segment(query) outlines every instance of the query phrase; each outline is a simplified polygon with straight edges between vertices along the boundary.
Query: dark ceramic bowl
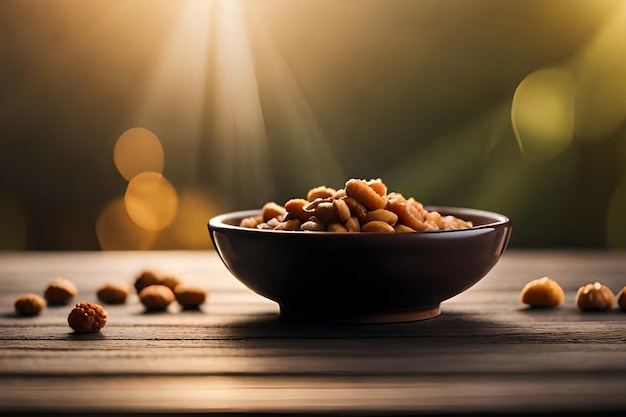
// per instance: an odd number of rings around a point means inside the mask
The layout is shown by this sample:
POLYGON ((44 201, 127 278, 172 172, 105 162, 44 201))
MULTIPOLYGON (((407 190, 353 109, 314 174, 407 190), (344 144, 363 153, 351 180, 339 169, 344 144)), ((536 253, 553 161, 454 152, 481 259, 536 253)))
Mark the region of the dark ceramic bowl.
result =
POLYGON ((234 212, 220 215, 209 220, 208 228, 215 248, 225 265, 236 278, 253 291, 279 304, 282 317, 289 319, 323 322, 394 322, 426 319, 439 315, 442 302, 466 290, 483 278, 495 265, 507 246, 511 232, 511 221, 504 215, 475 209, 447 207, 425 207, 430 211, 435 210, 444 215, 452 215, 473 222, 474 228, 462 230, 407 233, 342 233, 263 230, 239 227, 240 219, 261 213, 259 210, 234 212))

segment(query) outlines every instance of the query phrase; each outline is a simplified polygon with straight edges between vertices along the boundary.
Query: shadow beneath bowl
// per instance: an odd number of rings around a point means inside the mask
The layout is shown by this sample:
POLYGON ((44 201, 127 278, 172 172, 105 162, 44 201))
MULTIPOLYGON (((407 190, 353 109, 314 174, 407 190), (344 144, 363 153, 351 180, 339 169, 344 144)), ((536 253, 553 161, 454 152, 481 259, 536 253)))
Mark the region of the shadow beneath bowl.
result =
POLYGON ((391 311, 379 313, 368 312, 358 315, 344 314, 334 314, 330 313, 322 314, 318 312, 313 313, 309 310, 291 310, 281 306, 280 318, 285 321, 300 323, 335 325, 346 324, 346 325, 361 324, 384 324, 410 322, 426 320, 438 317, 441 313, 441 309, 439 306, 425 309, 417 309, 397 311, 391 311))
POLYGON ((222 334, 229 339, 283 339, 287 340, 304 339, 342 339, 352 341, 372 339, 387 339, 393 343, 406 343, 409 339, 421 346, 457 346, 461 344, 482 345, 509 344, 513 338, 518 342, 525 337, 524 330, 513 328, 508 324, 503 324, 493 320, 483 320, 457 313, 444 313, 432 320, 392 323, 327 324, 308 322, 297 322, 285 319, 277 315, 270 315, 234 321, 224 328, 222 334))

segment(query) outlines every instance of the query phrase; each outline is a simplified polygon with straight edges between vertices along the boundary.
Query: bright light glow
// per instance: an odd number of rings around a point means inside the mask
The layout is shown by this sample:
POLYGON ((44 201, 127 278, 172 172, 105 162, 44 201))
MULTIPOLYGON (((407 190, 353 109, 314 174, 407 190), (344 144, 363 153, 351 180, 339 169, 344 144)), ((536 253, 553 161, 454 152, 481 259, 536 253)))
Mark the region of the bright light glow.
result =
POLYGON ((264 102, 270 102, 271 106, 280 117, 281 126, 288 138, 280 146, 281 156, 274 159, 292 175, 296 184, 306 184, 317 185, 325 183, 332 184, 342 184, 347 177, 318 122, 313 111, 303 94, 288 64, 268 34, 266 29, 261 22, 252 20, 249 28, 254 34, 253 40, 255 46, 259 51, 259 56, 267 58, 255 61, 255 68, 264 75, 264 79, 269 93, 264 96, 264 102), (318 169, 323 161, 323 170, 318 169))
POLYGON ((206 93, 206 85, 212 29, 211 25, 214 2, 202 0, 188 0, 179 2, 178 16, 173 22, 152 74, 138 118, 138 125, 150 126, 151 130, 158 131, 166 148, 169 141, 172 141, 171 149, 178 153, 168 152, 168 161, 172 162, 190 178, 194 178, 196 174, 196 160, 199 150, 199 141, 203 139, 202 134, 206 121, 205 107, 206 93))
POLYGON ((212 245, 207 228, 208 219, 222 212, 216 200, 209 195, 206 190, 195 187, 187 187, 179 191, 178 196, 178 204, 177 215, 171 224, 161 232, 155 246, 156 249, 169 249, 174 248, 184 250, 201 250, 212 249, 212 245))
POLYGON ((582 139, 595 140, 605 138, 619 128, 626 120, 626 2, 622 8, 579 55, 572 60, 571 65, 576 75, 576 136, 582 139))
POLYGON ((168 226, 173 220, 176 214, 178 204, 176 191, 169 181, 159 173, 149 172, 143 172, 132 178, 127 187, 124 197, 126 210, 131 219, 142 228, 153 231, 158 231, 168 226))
MULTIPOLYGON (((490 161, 485 165, 490 167, 494 165, 494 160, 490 160, 494 145, 502 135, 502 131, 509 128, 508 119, 511 111, 509 103, 503 103, 499 107, 474 118, 471 122, 459 129, 441 136, 427 146, 418 147, 416 151, 404 155, 401 161, 387 168, 384 178, 390 183, 394 183, 396 189, 407 190, 407 195, 412 195, 423 201, 432 201, 441 198, 441 190, 451 190, 466 179, 468 172, 477 172, 485 169, 484 161, 490 161), (416 167, 429 175, 415 176, 416 167), (454 159, 454 163, 449 163, 457 154, 464 157, 454 159)), ((481 186, 475 195, 479 198, 492 199, 481 204, 488 208, 493 200, 502 199, 502 190, 498 187, 494 188, 481 186), (498 193, 493 193, 492 189, 499 189, 498 193)), ((517 165, 507 164, 502 168, 503 175, 495 175, 489 176, 488 181, 498 180, 505 181, 511 178, 504 172, 508 169, 515 169, 517 165)), ((517 193, 516 189, 508 186, 505 190, 517 193)), ((487 179, 482 178, 481 184, 487 179)), ((459 195, 464 191, 459 190, 459 195)))
POLYGON ((125 203, 122 197, 111 201, 102 209, 98 216, 96 224, 96 234, 101 249, 106 250, 147 250, 152 248, 157 236, 156 232, 147 230, 139 227, 136 223, 132 221, 126 211, 125 203))
POLYGON ((209 160, 224 161, 210 179, 220 190, 228 190, 227 200, 234 205, 244 205, 251 201, 263 201, 272 195, 275 174, 273 166, 279 164, 282 169, 293 174, 295 183, 307 182, 315 185, 331 180, 341 182, 346 178, 288 66, 261 22, 246 18, 242 2, 238 0, 186 0, 178 12, 153 73, 137 123, 159 132, 170 163, 177 168, 180 177, 193 180, 197 177, 199 166, 209 160), (257 77, 260 70, 269 89, 266 99, 280 116, 280 125, 285 138, 278 144, 269 142, 266 130, 266 121, 257 77), (263 58, 255 60, 252 51, 252 41, 259 52, 257 56, 263 58), (320 160, 324 162, 324 170, 319 169, 320 160), (203 147, 202 142, 210 144, 203 147))
POLYGON ((122 176, 128 181, 139 173, 148 171, 162 173, 164 162, 164 156, 163 149, 159 140, 156 135, 147 129, 139 127, 127 129, 119 138, 114 148, 113 156, 115 165, 122 176))
POLYGON ((540 161, 549 159, 559 154, 572 142, 574 133, 574 88, 573 79, 567 70, 559 68, 547 68, 532 73, 523 80, 515 91, 511 111, 512 124, 518 144, 525 158, 534 161, 540 161))
MULTIPOLYGON (((138 119, 138 124, 152 129, 132 128, 125 132, 115 144, 114 161, 119 171, 129 182, 124 198, 126 210, 130 220, 143 229, 160 233, 156 246, 196 249, 211 248, 206 221, 218 212, 213 201, 204 193, 189 189, 178 194, 163 174, 164 156, 168 141, 172 141, 171 149, 178 153, 167 152, 169 162, 187 172, 182 176, 193 180, 197 175, 197 166, 203 162, 200 143, 209 139, 215 160, 225 161, 213 181, 223 189, 230 189, 228 198, 231 202, 246 199, 266 200, 273 192, 272 161, 250 41, 241 2, 237 0, 187 0, 170 12, 176 15, 152 75, 138 119), (152 130, 159 131, 164 147, 152 130)), ((307 175, 319 182, 329 174, 342 181, 343 175, 311 111, 308 107, 288 67, 267 36, 263 36, 259 44, 263 51, 265 70, 273 90, 272 96, 283 115, 290 139, 286 141, 282 156, 289 155, 288 159, 280 162, 300 177, 307 175), (316 168, 321 159, 327 169, 322 173, 316 168)), ((109 247, 119 245, 110 238, 98 238, 109 247)), ((120 220, 107 210, 101 218, 120 220)), ((256 27, 260 34, 265 35, 262 27, 256 27)))
POLYGON ((213 138, 221 160, 228 161, 224 166, 219 180, 233 185, 237 193, 261 199, 270 195, 273 182, 271 175, 271 160, 257 83, 254 64, 240 2, 229 0, 217 2, 217 14, 215 32, 216 40, 215 61, 215 97, 213 117, 214 123, 213 138))

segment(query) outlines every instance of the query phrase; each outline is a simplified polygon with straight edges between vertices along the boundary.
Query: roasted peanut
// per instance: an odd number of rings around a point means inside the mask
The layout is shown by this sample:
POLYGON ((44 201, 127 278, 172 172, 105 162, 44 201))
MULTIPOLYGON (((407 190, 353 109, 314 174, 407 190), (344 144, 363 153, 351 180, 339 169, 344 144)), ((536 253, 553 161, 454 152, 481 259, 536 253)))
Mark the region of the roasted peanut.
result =
POLYGON ((311 231, 322 231, 326 230, 326 228, 324 224, 318 220, 314 218, 310 218, 312 219, 301 224, 300 229, 300 230, 311 231))
POLYGON ((563 303, 564 299, 564 292, 557 282, 548 277, 544 277, 528 282, 521 291, 520 298, 522 303, 535 307, 555 307, 563 303))
POLYGON ((155 284, 144 288, 139 294, 139 299, 148 311, 161 311, 166 310, 169 305, 175 300, 175 296, 172 290, 165 285, 155 284))
POLYGON ((138 294, 145 288, 152 285, 160 284, 161 280, 154 272, 150 271, 144 271, 135 279, 134 286, 137 293, 138 294))
POLYGON ((281 230, 290 231, 297 230, 299 229, 301 225, 301 221, 297 219, 289 219, 291 220, 286 220, 282 222, 273 229, 276 230, 281 230))
POLYGON ((257 216, 253 216, 245 218, 241 220, 240 225, 241 227, 252 228, 256 228, 261 222, 262 224, 262 217, 263 216, 259 215, 257 216))
POLYGON ((421 214, 406 200, 395 199, 387 201, 387 209, 395 213, 398 217, 398 221, 416 231, 422 231, 427 230, 428 226, 424 224, 421 214))
POLYGON ((381 221, 387 223, 392 226, 396 224, 398 220, 398 216, 394 212, 384 209, 378 209, 367 212, 363 219, 362 223, 368 223, 374 221, 381 221))
POLYGON ((275 219, 282 220, 282 219, 286 213, 286 209, 282 206, 274 202, 268 202, 262 207, 262 211, 261 215, 263 220, 263 222, 267 222, 271 219, 275 219))
POLYGON ((262 222, 256 226, 257 229, 264 230, 272 230, 272 225, 271 227, 268 223, 262 222))
POLYGON ((587 311, 603 311, 610 310, 615 303, 615 297, 612 291, 606 286, 596 281, 597 282, 586 284, 578 289, 576 299, 576 304, 580 310, 587 311))
POLYGON ((339 189, 330 197, 334 200, 336 199, 340 199, 347 196, 346 195, 345 189, 341 188, 343 189, 339 189))
POLYGON ((462 220, 453 216, 447 215, 442 218, 442 230, 458 230, 465 229, 473 227, 472 222, 462 220))
POLYGON ((346 203, 350 211, 351 215, 359 219, 361 219, 366 215, 368 210, 362 203, 355 199, 351 197, 346 197, 341 199, 346 203))
POLYGON ((184 309, 193 309, 197 308, 205 302, 207 294, 203 288, 180 284, 175 288, 174 292, 176 300, 184 309))
POLYGON ((387 188, 386 184, 384 184, 380 178, 376 179, 372 179, 368 181, 367 182, 367 186, 368 185, 378 194, 383 197, 386 197, 387 193, 387 188))
POLYGON ((100 331, 105 326, 107 319, 107 312, 99 305, 87 302, 81 302, 76 304, 72 311, 69 313, 68 320, 69 325, 76 333, 95 333, 100 331))
POLYGON ((40 296, 36 294, 32 293, 28 293, 20 296, 15 300, 14 306, 17 314, 24 316, 36 316, 40 314, 45 307, 45 300, 40 296))
POLYGON ((313 201, 318 198, 325 199, 333 196, 336 192, 336 190, 332 188, 324 186, 319 186, 309 190, 307 193, 307 201, 313 201))
POLYGON ((49 305, 65 305, 69 303, 77 293, 77 287, 70 281, 63 278, 59 278, 50 282, 44 293, 44 297, 49 305))
POLYGON ((362 180, 350 179, 345 183, 345 188, 347 196, 354 198, 370 210, 385 208, 386 204, 386 199, 377 193, 372 187, 362 180))
POLYGON ((337 216, 341 222, 345 222, 351 217, 351 213, 349 208, 344 199, 340 198, 338 199, 333 200, 333 205, 335 209, 337 216))
POLYGON ((328 200, 320 198, 317 198, 312 201, 309 202, 303 209, 307 212, 309 216, 312 215, 318 206, 320 204, 328 200))
POLYGON ((312 215, 319 219, 321 223, 325 224, 329 224, 334 223, 339 221, 339 216, 338 218, 337 212, 333 203, 326 201, 321 201, 316 207, 312 213, 312 215))
POLYGON ((426 213, 424 220, 428 222, 429 221, 435 224, 436 228, 441 229, 443 229, 443 221, 442 217, 440 213, 435 211, 430 212, 426 213))
POLYGON ((264 229, 273 229, 277 227, 281 222, 282 221, 277 218, 272 218, 265 222, 262 223, 258 225, 257 224, 257 228, 264 229))
POLYGON ((360 227, 361 232, 375 232, 382 233, 380 232, 388 233, 392 233, 396 230, 389 223, 379 220, 375 220, 364 224, 360 227))
POLYGON ((422 223, 424 227, 422 231, 433 231, 442 230, 444 229, 440 229, 438 225, 433 221, 429 220, 426 221, 422 223))
POLYGON ((394 227, 395 231, 398 233, 414 233, 415 231, 415 230, 403 224, 396 224, 394 227))
POLYGON ((284 219, 297 219, 302 222, 307 221, 311 214, 304 209, 311 203, 307 200, 298 198, 288 200, 285 204, 285 208, 287 213, 284 219))
POLYGON ((348 232, 348 230, 343 224, 339 223, 332 223, 327 227, 327 231, 332 232, 348 232))
POLYGON ((424 208, 422 203, 419 202, 412 197, 409 198, 405 200, 418 212, 419 213, 420 213, 422 219, 423 219, 427 212, 424 208))
POLYGON ((126 302, 129 291, 127 286, 123 284, 118 284, 110 283, 102 286, 97 290, 96 294, 99 300, 107 304, 123 304, 126 302))
POLYGON ((359 219, 356 217, 351 217, 351 218, 347 220, 344 224, 348 232, 360 232, 361 228, 359 219))

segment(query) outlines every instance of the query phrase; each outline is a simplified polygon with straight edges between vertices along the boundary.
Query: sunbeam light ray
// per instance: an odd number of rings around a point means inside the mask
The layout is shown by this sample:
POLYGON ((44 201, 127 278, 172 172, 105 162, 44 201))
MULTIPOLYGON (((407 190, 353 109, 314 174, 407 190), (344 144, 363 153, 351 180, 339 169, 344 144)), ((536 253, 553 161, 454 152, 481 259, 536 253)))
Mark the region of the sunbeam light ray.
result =
MULTIPOLYGON (((310 185, 325 184, 341 185, 346 176, 326 136, 319 125, 314 112, 305 98, 291 69, 267 32, 261 24, 253 25, 255 46, 259 49, 258 57, 269 57, 269 59, 255 59, 256 70, 263 75, 263 80, 267 86, 265 90, 260 89, 264 103, 269 103, 271 108, 276 115, 274 126, 281 126, 272 132, 283 138, 277 152, 283 172, 287 172, 294 176, 293 183, 310 185)), ((272 115, 265 114, 266 122, 272 115)), ((298 192, 299 185, 290 193, 298 192)))
POLYGON ((219 178, 213 179, 222 182, 222 187, 231 190, 231 198, 236 203, 241 204, 245 201, 261 201, 272 193, 273 183, 270 168, 271 161, 252 54, 243 17, 240 1, 227 0, 216 2, 218 18, 215 22, 215 62, 213 128, 212 133, 218 160, 227 162, 220 171, 219 178))
POLYGON ((194 179, 197 165, 189 162, 194 161, 199 150, 198 144, 201 139, 204 122, 205 87, 210 38, 210 25, 213 2, 201 0, 186 0, 178 11, 179 15, 172 28, 155 69, 138 118, 138 125, 147 126, 152 130, 158 132, 166 150, 168 160, 180 170, 186 170, 178 175, 187 179, 194 179))

